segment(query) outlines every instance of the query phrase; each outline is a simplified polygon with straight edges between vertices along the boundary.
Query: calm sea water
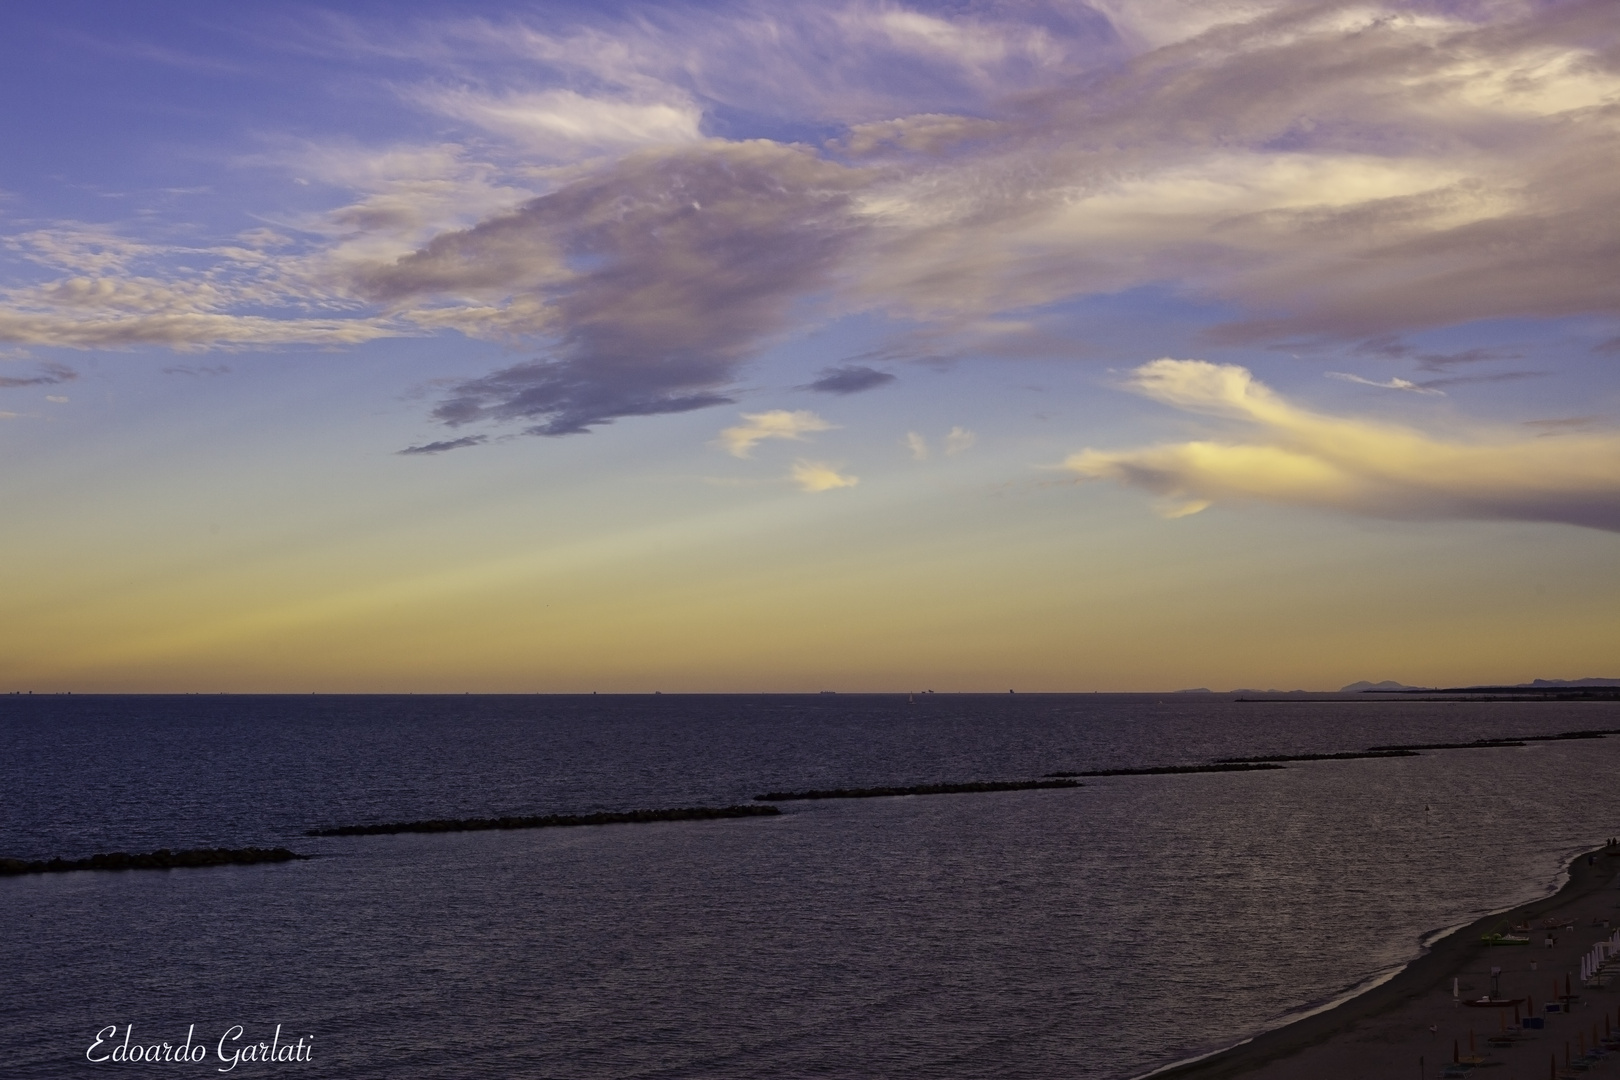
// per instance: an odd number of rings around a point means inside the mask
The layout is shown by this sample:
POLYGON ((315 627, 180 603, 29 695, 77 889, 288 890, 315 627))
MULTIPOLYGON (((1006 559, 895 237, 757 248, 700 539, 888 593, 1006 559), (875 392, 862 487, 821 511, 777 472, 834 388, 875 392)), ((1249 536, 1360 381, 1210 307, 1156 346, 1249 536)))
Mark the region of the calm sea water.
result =
POLYGON ((312 1038, 308 1063, 240 1064, 232 1075, 378 1078, 1129 1077, 1273 1026, 1413 958, 1424 935, 1550 890, 1569 854, 1620 832, 1620 738, 1429 754, 1411 759, 1307 763, 1270 773, 1098 778, 1078 790, 789 803, 780 818, 425 836, 306 839, 310 826, 418 818, 730 804, 771 789, 1031 778, 1056 770, 1203 762, 1219 756, 1360 749, 1366 745, 1620 727, 1616 704, 1265 702, 1090 695, 865 697, 0 697, 0 855, 77 857, 108 850, 283 844, 321 857, 294 864, 168 872, 83 873, 0 879, 0 1069, 6 1077, 61 1077, 114 1068, 133 1075, 218 1075, 217 1040, 240 1024, 241 1040, 312 1038), (134 1024, 133 1042, 205 1042, 207 1063, 96 1066, 85 1059, 98 1030, 134 1024))

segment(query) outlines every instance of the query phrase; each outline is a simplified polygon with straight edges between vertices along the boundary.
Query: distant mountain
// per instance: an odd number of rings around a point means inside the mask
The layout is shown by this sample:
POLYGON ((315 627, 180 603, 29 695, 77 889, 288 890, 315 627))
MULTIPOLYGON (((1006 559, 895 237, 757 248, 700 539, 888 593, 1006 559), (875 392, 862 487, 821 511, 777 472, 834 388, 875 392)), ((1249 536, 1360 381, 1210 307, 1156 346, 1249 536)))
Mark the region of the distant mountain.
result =
POLYGON ((1608 678, 1590 677, 1573 680, 1555 680, 1535 679, 1531 683, 1519 685, 1536 688, 1543 687, 1601 687, 1620 686, 1620 678, 1608 678))
MULTIPOLYGON (((1474 692, 1488 690, 1504 692, 1513 690, 1620 687, 1620 678, 1589 677, 1574 680, 1537 679, 1527 683, 1472 686, 1450 688, 1450 690, 1474 692)), ((1340 693, 1358 693, 1370 691, 1394 692, 1431 689, 1435 688, 1410 686, 1393 680, 1388 680, 1376 683, 1363 680, 1343 687, 1340 693)))
POLYGON ((1342 688, 1340 693, 1358 693, 1371 690, 1382 691, 1392 691, 1425 689, 1421 687, 1409 686, 1393 680, 1387 680, 1375 683, 1363 680, 1353 683, 1342 688))

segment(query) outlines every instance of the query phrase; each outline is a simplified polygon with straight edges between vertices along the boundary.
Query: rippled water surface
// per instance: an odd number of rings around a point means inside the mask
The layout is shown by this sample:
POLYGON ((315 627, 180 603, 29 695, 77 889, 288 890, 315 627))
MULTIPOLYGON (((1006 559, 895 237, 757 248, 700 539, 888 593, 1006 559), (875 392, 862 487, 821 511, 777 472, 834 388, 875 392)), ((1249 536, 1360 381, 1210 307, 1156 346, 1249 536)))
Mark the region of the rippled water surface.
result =
POLYGON ((1620 727, 1616 704, 1227 701, 1201 697, 828 697, 0 698, 0 854, 27 858, 212 845, 283 844, 321 857, 302 863, 170 872, 82 873, 0 879, 0 1042, 7 1076, 78 1076, 98 1029, 135 1024, 134 1042, 207 1040, 208 1063, 123 1067, 128 1074, 216 1076, 215 1040, 236 1023, 246 1039, 313 1037, 308 1064, 240 1065, 234 1076, 422 1077, 1127 1077, 1250 1034, 1411 959, 1423 934, 1546 891, 1570 853, 1620 832, 1615 780, 1620 738, 1428 753, 1418 758, 1303 763, 1275 772, 1096 778, 1076 790, 784 803, 782 817, 509 832, 310 839, 311 826, 421 818, 733 804, 764 790, 1032 778, 1051 771, 1200 762, 1224 756, 1362 749, 1369 745, 1620 727))

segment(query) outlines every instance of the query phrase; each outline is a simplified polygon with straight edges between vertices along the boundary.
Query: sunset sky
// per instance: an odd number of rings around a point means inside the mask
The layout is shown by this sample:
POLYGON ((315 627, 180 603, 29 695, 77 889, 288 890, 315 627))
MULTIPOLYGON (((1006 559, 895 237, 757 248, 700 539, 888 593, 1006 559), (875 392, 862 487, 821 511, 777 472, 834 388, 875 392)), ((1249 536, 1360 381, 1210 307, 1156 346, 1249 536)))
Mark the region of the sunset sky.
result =
POLYGON ((1044 0, 972 3, 255 3, 55 0, 0 9, 0 689, 8 691, 641 691, 1333 689, 1360 678, 1437 685, 1620 675, 1620 8, 1612 1, 1044 0))

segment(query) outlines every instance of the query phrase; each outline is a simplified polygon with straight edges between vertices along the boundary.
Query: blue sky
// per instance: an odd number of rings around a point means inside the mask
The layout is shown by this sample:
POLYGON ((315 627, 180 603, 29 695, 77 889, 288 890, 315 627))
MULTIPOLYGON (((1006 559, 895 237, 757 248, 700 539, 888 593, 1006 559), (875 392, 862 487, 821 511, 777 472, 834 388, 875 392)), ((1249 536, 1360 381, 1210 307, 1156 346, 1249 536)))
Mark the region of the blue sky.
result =
POLYGON ((1614 546, 1620 507, 1613 173, 1620 130, 1620 21, 1610 4, 1513 0, 1416 4, 1099 0, 1088 3, 712 5, 62 3, 0 13, 0 319, 0 442, 7 456, 2 681, 14 689, 1003 689, 1121 689, 1581 677, 1616 653, 1614 546))

